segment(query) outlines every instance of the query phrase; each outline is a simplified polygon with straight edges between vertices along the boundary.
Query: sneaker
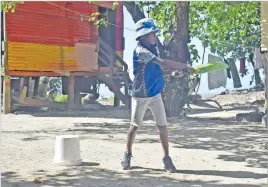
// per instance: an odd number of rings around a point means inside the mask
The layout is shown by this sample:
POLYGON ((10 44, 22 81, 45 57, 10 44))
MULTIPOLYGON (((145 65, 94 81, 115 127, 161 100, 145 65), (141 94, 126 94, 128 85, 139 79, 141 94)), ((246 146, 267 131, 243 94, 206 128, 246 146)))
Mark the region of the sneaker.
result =
POLYGON ((132 155, 131 153, 127 153, 127 151, 124 155, 124 157, 122 161, 121 160, 121 164, 124 170, 125 170, 129 169, 131 165, 131 161, 132 155))
POLYGON ((165 156, 162 161, 163 163, 163 164, 165 171, 172 173, 176 172, 177 171, 175 166, 173 164, 172 160, 170 156, 165 156))

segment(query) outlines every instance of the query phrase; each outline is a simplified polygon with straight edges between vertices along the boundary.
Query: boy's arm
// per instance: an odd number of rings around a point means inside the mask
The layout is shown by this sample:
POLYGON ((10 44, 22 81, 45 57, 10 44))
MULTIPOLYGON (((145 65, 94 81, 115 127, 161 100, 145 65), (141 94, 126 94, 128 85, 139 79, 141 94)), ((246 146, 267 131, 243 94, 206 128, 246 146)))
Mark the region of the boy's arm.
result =
POLYGON ((177 62, 172 60, 164 59, 162 59, 158 57, 156 57, 155 60, 155 62, 164 68, 173 69, 188 69, 191 73, 193 70, 193 68, 184 63, 177 62))
POLYGON ((187 65, 188 64, 181 63, 171 60, 166 59, 162 59, 151 53, 149 50, 141 48, 139 49, 138 47, 137 53, 138 59, 139 57, 139 62, 142 63, 146 64, 150 62, 155 63, 160 65, 162 69, 172 69, 170 70, 186 69, 191 73, 193 73, 193 68, 187 65))

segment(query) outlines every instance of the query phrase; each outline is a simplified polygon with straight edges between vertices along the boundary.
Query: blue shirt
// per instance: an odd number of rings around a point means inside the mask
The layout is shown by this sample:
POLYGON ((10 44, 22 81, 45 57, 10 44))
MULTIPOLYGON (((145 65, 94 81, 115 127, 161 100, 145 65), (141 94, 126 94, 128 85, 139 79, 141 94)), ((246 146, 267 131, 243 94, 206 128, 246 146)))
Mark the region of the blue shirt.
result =
POLYGON ((146 48, 139 43, 138 43, 136 48, 133 53, 133 71, 134 77, 132 95, 133 93, 133 97, 138 97, 142 98, 147 97, 152 97, 162 92, 163 88, 164 88, 165 82, 163 74, 160 65, 159 65, 153 62, 155 61, 157 56, 159 56, 158 50, 157 49, 157 54, 153 54, 149 49, 150 48, 146 48))

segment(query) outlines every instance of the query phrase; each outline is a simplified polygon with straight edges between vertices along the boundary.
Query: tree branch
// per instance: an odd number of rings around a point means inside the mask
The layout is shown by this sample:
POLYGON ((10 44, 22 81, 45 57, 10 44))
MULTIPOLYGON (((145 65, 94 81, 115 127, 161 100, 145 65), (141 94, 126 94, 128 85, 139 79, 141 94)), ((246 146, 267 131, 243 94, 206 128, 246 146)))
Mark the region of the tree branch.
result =
MULTIPOLYGON (((123 1, 123 4, 132 17, 132 18, 135 23, 141 19, 145 18, 144 12, 136 5, 135 1, 123 1)), ((158 48, 161 54, 163 54, 165 49, 161 42, 160 42, 159 38, 157 38, 158 46, 158 48)))
POLYGON ((141 19, 145 18, 145 16, 142 10, 138 7, 134 1, 123 1, 123 4, 128 11, 131 15, 133 20, 135 23, 141 19))

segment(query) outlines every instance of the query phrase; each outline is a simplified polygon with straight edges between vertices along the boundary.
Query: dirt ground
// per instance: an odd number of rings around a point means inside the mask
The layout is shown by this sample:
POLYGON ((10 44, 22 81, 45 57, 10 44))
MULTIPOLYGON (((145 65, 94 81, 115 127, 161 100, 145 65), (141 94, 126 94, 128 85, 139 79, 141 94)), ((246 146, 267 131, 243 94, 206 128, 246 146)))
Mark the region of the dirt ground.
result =
MULTIPOLYGON (((132 170, 123 171, 119 163, 124 153, 126 133, 129 126, 129 115, 128 111, 121 109, 79 113, 79 115, 73 113, 65 114, 51 113, 17 114, 1 115, 2 140, 1 157, 2 187, 9 187, 87 187, 108 186, 131 187, 197 187, 201 186, 210 187, 258 187, 267 185, 267 129, 260 123, 239 123, 234 120, 237 112, 252 110, 253 106, 231 108, 226 101, 230 101, 230 96, 225 95, 218 98, 219 102, 229 109, 221 111, 214 109, 195 109, 186 117, 169 119, 170 145, 170 153, 179 172, 171 174, 163 172, 161 163, 162 155, 162 149, 154 122, 150 118, 146 120, 144 126, 140 128, 134 145, 132 170), (80 136, 81 154, 83 161, 82 166, 68 167, 58 166, 53 164, 55 137, 63 134, 75 134, 80 136)), ((241 102, 241 95, 234 99, 241 102)), ((250 94, 249 98, 255 97, 250 94)), ((256 100, 261 99, 256 96, 256 100)))

